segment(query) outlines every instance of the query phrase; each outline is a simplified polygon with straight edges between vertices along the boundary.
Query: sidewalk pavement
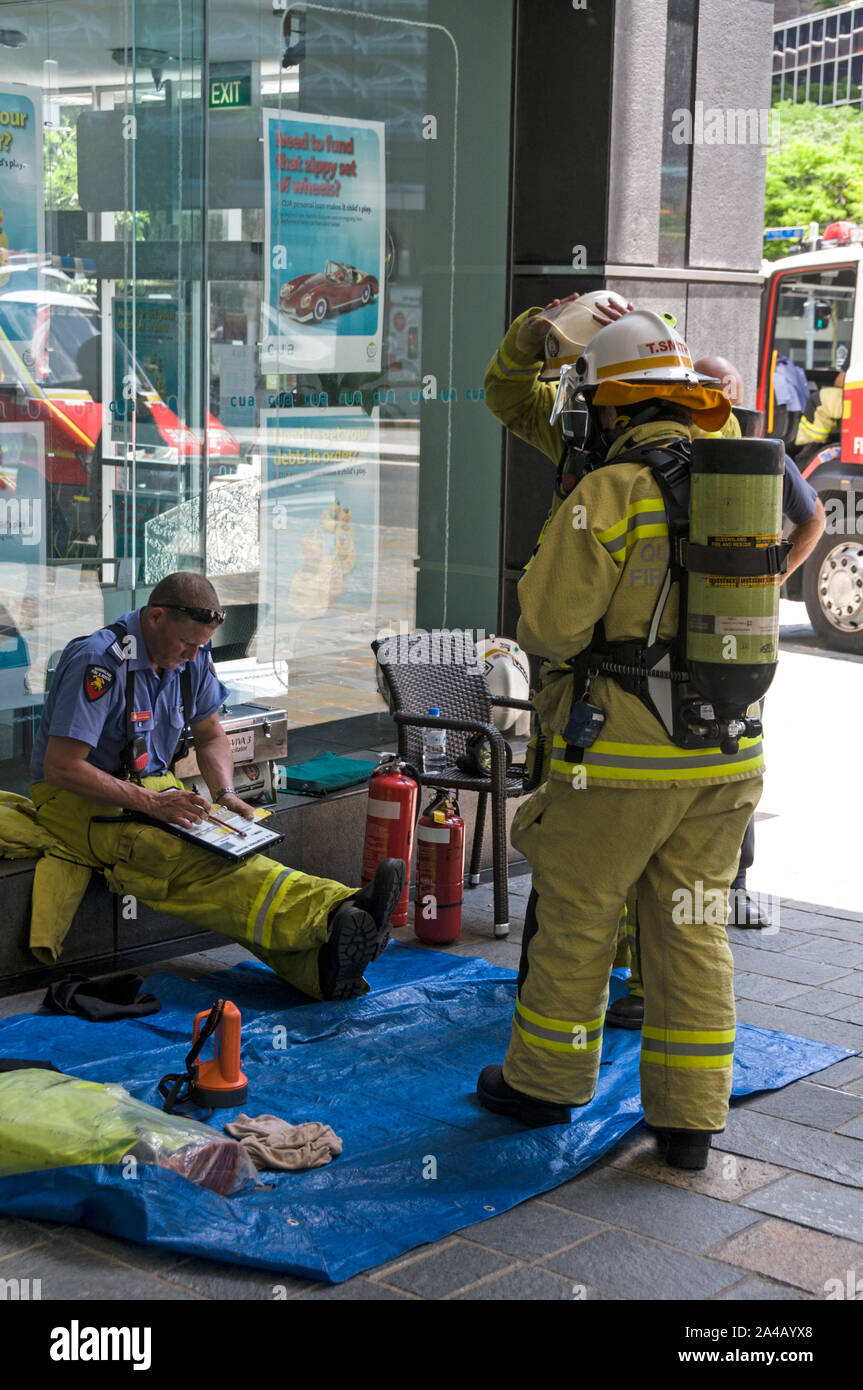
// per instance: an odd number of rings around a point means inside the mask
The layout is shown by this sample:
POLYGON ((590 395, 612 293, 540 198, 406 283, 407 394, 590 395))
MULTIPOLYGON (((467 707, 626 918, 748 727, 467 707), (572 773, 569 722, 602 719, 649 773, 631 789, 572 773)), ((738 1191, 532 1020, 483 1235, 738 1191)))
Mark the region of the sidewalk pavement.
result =
MULTIPOLYGON (((863 1058, 856 1055, 802 1082, 734 1104, 725 1133, 715 1139, 708 1170, 693 1174, 672 1170, 656 1159, 653 1139, 640 1127, 584 1174, 511 1210, 338 1285, 324 1285, 142 1247, 81 1228, 0 1217, 0 1277, 42 1279, 43 1299, 105 1300, 338 1299, 499 1300, 804 1300, 863 1296, 863 1058)), ((863 914, 783 900, 778 933, 731 930, 740 1021, 863 1050, 863 914)), ((512 931, 507 941, 491 940, 491 884, 466 892, 462 938, 449 950, 516 968, 529 878, 510 880, 512 931)), ((240 947, 231 946, 173 961, 168 968, 185 975, 225 969, 246 956, 240 947)), ((44 991, 0 1000, 0 1016, 37 1010, 44 991)), ((395 932, 397 940, 415 941, 410 927, 395 932)))

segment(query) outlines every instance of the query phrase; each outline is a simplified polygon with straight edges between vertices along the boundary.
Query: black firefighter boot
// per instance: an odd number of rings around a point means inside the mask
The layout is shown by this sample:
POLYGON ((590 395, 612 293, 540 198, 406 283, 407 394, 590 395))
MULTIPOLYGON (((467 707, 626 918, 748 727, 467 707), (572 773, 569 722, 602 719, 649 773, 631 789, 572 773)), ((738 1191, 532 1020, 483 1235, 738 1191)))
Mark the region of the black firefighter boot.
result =
POLYGON ((330 937, 318 954, 318 968, 322 995, 325 1000, 349 1000, 361 994, 364 969, 382 954, 388 942, 390 918, 398 903, 404 886, 406 867, 402 860, 384 859, 378 865, 370 883, 339 904, 330 913, 330 937))
POLYGON ((644 1001, 643 997, 627 993, 619 998, 610 1005, 605 1016, 605 1026, 629 1030, 641 1030, 644 1020, 644 1001))
POLYGON ((704 1170, 708 1164, 708 1158, 713 1132, 681 1129, 655 1129, 660 1154, 664 1157, 668 1166, 678 1169, 693 1170, 704 1170))
POLYGON ((481 1104, 490 1111, 516 1119, 529 1128, 556 1125, 567 1125, 571 1123, 571 1107, 538 1099, 513 1088, 504 1080, 501 1065, 488 1065, 482 1071, 478 1079, 476 1094, 481 1104))
POLYGON ((770 921, 747 891, 745 876, 739 876, 732 883, 729 893, 729 913, 727 925, 739 928, 758 930, 771 926, 770 921))

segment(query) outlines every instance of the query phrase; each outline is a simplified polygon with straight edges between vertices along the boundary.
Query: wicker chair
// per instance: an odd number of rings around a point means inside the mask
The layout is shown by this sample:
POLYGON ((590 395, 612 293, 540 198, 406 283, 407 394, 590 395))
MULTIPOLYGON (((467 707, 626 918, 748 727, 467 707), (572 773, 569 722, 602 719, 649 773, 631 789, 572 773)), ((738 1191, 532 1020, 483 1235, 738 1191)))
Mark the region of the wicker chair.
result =
POLYGON ((504 738, 491 721, 493 706, 532 710, 529 701, 492 697, 470 631, 412 632, 372 643, 389 697, 392 715, 398 727, 398 753, 418 770, 422 785, 478 793, 477 811, 469 871, 470 887, 480 883, 480 860, 489 796, 491 800, 494 903, 494 937, 506 937, 509 933, 506 798, 525 795, 525 767, 513 764, 507 776, 504 738), (489 737, 492 751, 491 777, 466 774, 455 764, 465 751, 468 735, 481 731, 489 737), (440 772, 423 772, 423 730, 436 726, 447 730, 447 768, 440 772), (441 717, 431 717, 428 713, 430 706, 441 709, 441 717))

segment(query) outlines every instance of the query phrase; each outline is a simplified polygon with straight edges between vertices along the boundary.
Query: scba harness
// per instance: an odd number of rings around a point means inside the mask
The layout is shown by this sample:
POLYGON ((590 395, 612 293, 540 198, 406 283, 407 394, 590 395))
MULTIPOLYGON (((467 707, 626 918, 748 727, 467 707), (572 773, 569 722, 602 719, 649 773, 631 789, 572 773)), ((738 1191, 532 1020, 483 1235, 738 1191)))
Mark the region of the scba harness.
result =
MULTIPOLYGON (((763 536, 734 537, 738 544, 695 544, 690 539, 692 446, 689 440, 677 439, 668 443, 645 445, 610 459, 608 465, 631 462, 649 466, 663 497, 668 529, 668 565, 645 639, 609 642, 600 620, 589 648, 570 663, 574 668, 576 697, 564 739, 587 748, 601 729, 604 716, 586 703, 584 698, 591 676, 604 675, 614 679, 625 691, 638 697, 678 747, 689 750, 719 747, 725 755, 737 754, 741 737, 760 737, 761 721, 747 714, 750 705, 764 693, 766 666, 730 660, 723 666, 690 659, 687 654, 687 635, 716 620, 689 612, 687 579, 693 575, 708 577, 715 582, 749 580, 765 583, 785 570, 790 545, 784 541, 763 545, 763 536), (673 584, 679 587, 679 615, 676 634, 669 641, 658 638, 673 584)), ((740 463, 741 474, 752 465, 740 463)))

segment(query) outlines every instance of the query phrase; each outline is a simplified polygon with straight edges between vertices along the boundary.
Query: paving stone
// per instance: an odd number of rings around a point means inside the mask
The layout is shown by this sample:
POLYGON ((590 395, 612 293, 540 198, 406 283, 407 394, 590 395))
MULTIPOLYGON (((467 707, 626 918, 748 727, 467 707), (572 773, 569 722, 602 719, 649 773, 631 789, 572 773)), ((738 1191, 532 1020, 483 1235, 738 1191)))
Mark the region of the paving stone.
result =
POLYGON ((521 1267, 483 1282, 458 1294, 453 1301, 501 1301, 505 1300, 562 1301, 600 1297, 595 1290, 588 1291, 581 1286, 574 1287, 571 1281, 534 1266, 521 1267))
POLYGON ((329 1301, 351 1300, 372 1301, 414 1301, 409 1294, 361 1276, 356 1276, 339 1284, 331 1285, 316 1285, 299 1294, 296 1301, 316 1300, 329 1301))
POLYGON ((863 1188, 863 1141, 844 1135, 832 1134, 759 1112, 747 1107, 735 1107, 730 1111, 725 1132, 714 1137, 713 1146, 724 1151, 755 1158, 857 1188, 863 1188))
POLYGON ((556 1189, 548 1200, 601 1222, 662 1240, 686 1250, 698 1252, 715 1243, 722 1235, 741 1228, 753 1219, 739 1208, 703 1195, 625 1173, 610 1166, 585 1174, 556 1189))
POLYGON ((723 1152, 714 1147, 710 1150, 707 1170, 691 1172, 672 1168, 657 1155, 655 1137, 642 1130, 636 1130, 612 1151, 606 1162, 633 1175, 651 1179, 727 1202, 736 1202, 742 1196, 784 1176, 788 1170, 760 1161, 723 1152))
POLYGON ((838 941, 828 936, 822 936, 812 941, 793 945, 792 954, 826 964, 835 964, 855 968, 863 965, 863 945, 853 942, 838 941))
POLYGON ((854 1138, 863 1139, 863 1116, 840 1126, 838 1132, 844 1135, 849 1135, 854 1138))
POLYGON ((845 1283, 848 1271, 860 1268, 860 1247, 855 1243, 782 1220, 768 1219, 759 1225, 738 1233, 714 1248, 710 1253, 717 1260, 721 1260, 779 1280, 794 1287, 802 1288, 823 1298, 828 1280, 838 1279, 845 1283))
POLYGON ((784 980, 774 979, 769 976, 735 971, 734 982, 735 996, 761 1002, 778 1004, 808 992, 808 986, 784 980))
POLYGON ((146 1273, 120 1264, 60 1234, 57 1238, 13 1257, 0 1265, 3 1278, 41 1279, 41 1300, 84 1300, 120 1302, 143 1300, 173 1301, 179 1299, 197 1301, 193 1292, 146 1273))
POLYGON ((814 986, 830 982, 836 982, 849 972, 844 967, 823 964, 803 958, 796 953, 767 952, 733 944, 735 969, 814 986))
MULTIPOLYGON (((806 990, 795 996, 789 1006, 796 1010, 823 1016, 833 1016, 845 1019, 845 1011, 857 1009, 858 1017, 846 1021, 863 1022, 863 1001, 847 994, 841 993, 832 986, 824 986, 813 990, 806 990)), ((784 1002, 779 1000, 773 1001, 765 1002, 784 1002)))
POLYGON ((55 1231, 43 1228, 42 1223, 28 1221, 15 1218, 1 1218, 0 1223, 0 1261, 9 1256, 43 1243, 54 1238, 55 1231))
POLYGON ((743 1198, 741 1204, 772 1216, 779 1217, 841 1237, 863 1243, 863 1201, 858 1190, 810 1176, 790 1175, 768 1187, 743 1198))
POLYGON ((863 1102, 861 1098, 831 1087, 826 1087, 806 1081, 801 1081, 775 1092, 758 1095, 749 1103, 752 1109, 823 1130, 832 1131, 863 1114, 863 1102))
POLYGON ((782 898, 782 904, 807 916, 814 916, 823 920, 828 919, 835 919, 863 923, 863 913, 851 910, 832 907, 826 908, 822 906, 793 899, 782 898))
POLYGON ((274 1301, 309 1288, 310 1282, 280 1273, 216 1261, 191 1259, 167 1271, 161 1276, 173 1286, 187 1290, 207 1299, 255 1300, 274 1301))
POLYGON ((844 995, 859 998, 863 997, 863 971, 858 971, 851 972, 839 980, 831 982, 830 987, 838 990, 844 995))
POLYGON ((863 1056, 856 1056, 845 1059, 818 1073, 817 1078, 819 1084, 828 1085, 843 1088, 849 1083, 863 1079, 863 1056))
POLYGON ((715 1296, 714 1301, 811 1301, 814 1296, 801 1290, 760 1279, 755 1278, 745 1280, 740 1284, 715 1296))
POLYGON ((66 1233, 69 1238, 94 1253, 145 1272, 162 1275, 184 1263, 189 1263, 189 1257, 179 1252, 138 1244, 97 1231, 79 1227, 66 1227, 66 1233))
POLYGON ((808 1014, 788 1006, 774 1006, 741 999, 737 1005, 737 1021, 750 1023, 763 1028, 790 1033, 807 1038, 853 1048, 863 1047, 863 1027, 828 1017, 823 1018, 815 1014, 808 1014))
POLYGON ((727 927, 729 943, 733 949, 740 946, 769 954, 779 954, 787 952, 794 947, 812 943, 819 938, 806 932, 787 930, 783 922, 776 924, 775 909, 771 912, 769 903, 763 901, 761 906, 765 909, 772 925, 765 929, 739 928, 727 927))
POLYGON ((840 1004, 832 1010, 830 1016, 857 1025, 863 1025, 863 1000, 855 999, 850 996, 843 996, 840 1004))
POLYGON ((512 1260, 477 1245, 471 1241, 456 1240, 445 1248, 396 1269, 386 1275, 386 1283, 426 1298, 437 1299, 458 1291, 488 1275, 505 1269, 512 1264, 512 1260))
POLYGON ((572 1279, 574 1283, 599 1290, 602 1296, 612 1295, 635 1300, 704 1299, 737 1281, 734 1270, 715 1262, 622 1230, 610 1230, 546 1259, 542 1266, 572 1279))
POLYGON ((460 1236, 499 1252, 527 1260, 543 1257, 588 1236, 594 1235, 603 1228, 599 1223, 540 1201, 534 1200, 523 1203, 509 1211, 460 1231, 460 1236))

